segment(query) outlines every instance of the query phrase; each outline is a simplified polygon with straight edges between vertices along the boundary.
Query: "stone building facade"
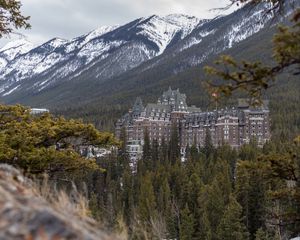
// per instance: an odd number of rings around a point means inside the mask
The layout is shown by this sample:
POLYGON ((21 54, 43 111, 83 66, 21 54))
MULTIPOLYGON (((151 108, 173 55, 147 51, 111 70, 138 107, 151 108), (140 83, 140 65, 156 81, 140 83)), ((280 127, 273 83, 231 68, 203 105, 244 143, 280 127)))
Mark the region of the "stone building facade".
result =
POLYGON ((201 109, 194 106, 189 107, 186 102, 186 95, 179 92, 179 90, 173 90, 170 88, 158 99, 157 103, 150 103, 144 108, 141 98, 137 99, 132 109, 119 120, 116 125, 116 136, 120 139, 121 129, 125 128, 128 142, 136 141, 143 142, 144 134, 147 129, 149 135, 150 141, 157 140, 160 145, 162 141, 168 142, 170 141, 172 129, 176 127, 179 134, 180 146, 183 152, 186 147, 194 145, 200 147, 204 146, 206 134, 210 134, 212 142, 215 147, 227 144, 234 148, 238 148, 252 139, 256 140, 259 146, 263 146, 270 138, 270 124, 268 104, 266 100, 261 107, 255 108, 251 107, 244 99, 239 99, 236 107, 217 110, 209 112, 202 112, 201 109))

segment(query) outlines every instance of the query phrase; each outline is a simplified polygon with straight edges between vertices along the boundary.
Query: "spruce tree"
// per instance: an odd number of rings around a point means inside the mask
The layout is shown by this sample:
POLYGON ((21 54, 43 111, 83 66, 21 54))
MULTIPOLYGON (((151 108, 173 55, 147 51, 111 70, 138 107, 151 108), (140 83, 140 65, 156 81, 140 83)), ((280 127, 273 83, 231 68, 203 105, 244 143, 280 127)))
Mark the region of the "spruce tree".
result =
POLYGON ((217 229, 217 239, 222 240, 235 240, 248 239, 248 234, 242 218, 242 208, 238 203, 233 195, 232 196, 231 194, 229 203, 227 206, 223 216, 217 229))
POLYGON ((206 156, 207 160, 208 159, 210 155, 214 153, 214 147, 213 145, 211 136, 209 128, 206 128, 206 132, 204 146, 203 151, 206 156))
POLYGON ((162 213, 163 217, 165 217, 165 219, 170 211, 171 206, 171 193, 168 182, 167 178, 165 178, 160 186, 158 194, 157 202, 157 206, 160 213, 162 213))
POLYGON ((23 16, 21 12, 21 8, 22 4, 17 0, 11 0, 7 1, 0 1, 0 10, 1 14, 0 27, 0 38, 7 34, 11 33, 15 29, 23 28, 27 29, 30 28, 30 24, 28 22, 30 18, 31 17, 25 16, 23 16))
POLYGON ((245 223, 250 234, 250 238, 253 239, 255 238, 255 235, 258 229, 264 227, 265 223, 266 212, 266 187, 263 179, 261 174, 261 169, 256 170, 252 171, 246 168, 243 164, 239 164, 237 170, 236 193, 237 198, 243 209, 243 214, 245 217, 245 223))
POLYGON ((133 178, 131 169, 128 166, 124 171, 122 179, 123 186, 122 191, 122 200, 123 214, 125 222, 128 225, 126 226, 131 226, 132 221, 134 217, 134 192, 133 188, 134 188, 133 182, 133 178))
POLYGON ((178 130, 176 124, 172 125, 171 133, 171 137, 169 145, 169 159, 171 163, 171 164, 175 164, 177 162, 181 162, 180 155, 179 135, 178 130))
POLYGON ((143 223, 144 223, 149 226, 151 220, 156 214, 156 203, 154 191, 150 172, 146 172, 146 174, 142 177, 140 185, 139 196, 138 209, 139 217, 143 223))
POLYGON ((180 208, 178 202, 173 198, 171 201, 171 206, 170 211, 167 216, 166 219, 168 235, 168 239, 179 239, 180 223, 180 208))
POLYGON ((159 145, 157 140, 156 139, 152 141, 151 152, 152 169, 151 167, 152 170, 158 169, 157 168, 159 164, 159 145))
POLYGON ((144 138, 143 153, 142 160, 145 168, 144 171, 149 170, 153 169, 152 168, 151 150, 151 145, 149 135, 148 129, 146 128, 145 127, 144 134, 144 138))
POLYGON ((164 137, 163 136, 160 147, 159 148, 159 160, 162 165, 166 166, 168 163, 168 144, 166 142, 164 137))
POLYGON ((261 228, 259 228, 256 233, 255 236, 255 240, 269 240, 273 239, 268 233, 261 228))
POLYGON ((184 209, 181 211, 180 232, 180 239, 183 240, 191 240, 193 239, 194 229, 195 220, 193 215, 190 211, 188 205, 186 204, 184 209))

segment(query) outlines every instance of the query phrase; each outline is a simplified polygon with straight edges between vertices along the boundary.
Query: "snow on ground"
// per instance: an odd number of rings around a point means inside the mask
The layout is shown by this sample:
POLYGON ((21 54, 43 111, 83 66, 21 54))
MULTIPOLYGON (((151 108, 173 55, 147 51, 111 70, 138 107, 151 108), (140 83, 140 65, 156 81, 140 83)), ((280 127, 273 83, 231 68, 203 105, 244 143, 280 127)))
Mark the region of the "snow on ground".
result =
POLYGON ((141 24, 136 27, 141 30, 138 33, 138 35, 146 36, 149 40, 153 42, 158 46, 159 50, 157 55, 161 55, 177 33, 181 33, 181 39, 187 36, 199 23, 201 19, 184 15, 176 14, 168 15, 164 17, 157 16, 155 15, 149 18, 149 21, 145 21, 147 19, 141 19, 140 22, 146 22, 141 24))
POLYGON ((6 96, 11 94, 12 93, 20 87, 20 85, 19 85, 15 87, 2 95, 2 96, 6 96))
POLYGON ((25 38, 22 38, 8 43, 3 47, 0 50, 0 54, 5 56, 6 60, 10 61, 11 60, 12 60, 19 55, 29 52, 30 50, 34 48, 34 44, 30 42, 25 38))

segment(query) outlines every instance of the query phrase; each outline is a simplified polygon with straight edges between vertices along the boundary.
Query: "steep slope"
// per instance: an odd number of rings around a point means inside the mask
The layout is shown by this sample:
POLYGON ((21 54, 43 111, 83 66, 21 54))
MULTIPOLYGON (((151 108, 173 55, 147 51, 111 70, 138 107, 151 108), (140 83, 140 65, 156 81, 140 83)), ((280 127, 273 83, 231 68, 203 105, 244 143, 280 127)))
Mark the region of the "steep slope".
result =
MULTIPOLYGON (((46 72, 37 77, 44 79, 50 78, 44 86, 39 86, 35 84, 45 84, 40 79, 32 78, 22 84, 22 88, 3 98, 8 102, 20 102, 44 106, 51 106, 65 104, 89 103, 100 96, 105 99, 111 98, 128 89, 134 91, 138 88, 143 89, 154 84, 159 85, 162 80, 173 76, 193 66, 197 66, 207 59, 232 47, 256 33, 270 28, 269 20, 271 16, 263 16, 264 5, 251 9, 247 6, 229 15, 210 20, 201 21, 196 27, 185 27, 186 31, 178 31, 184 26, 192 26, 194 21, 185 16, 172 15, 165 17, 163 22, 167 24, 168 28, 164 29, 161 18, 156 16, 145 19, 139 19, 102 36, 111 40, 123 39, 126 43, 122 47, 110 52, 106 57, 93 60, 89 66, 76 71, 70 78, 61 77, 59 81, 55 81, 55 72, 46 72), (148 46, 147 50, 151 49, 153 57, 148 57, 145 51, 141 51, 141 46, 148 46), (173 30, 168 25, 172 22, 173 30), (182 18, 189 20, 187 24, 182 18), (128 29, 133 32, 128 34, 128 29), (123 29, 127 30, 125 35, 123 29), (48 85, 52 81, 50 87, 48 85)), ((70 69, 72 61, 67 61, 62 69, 70 69)), ((12 89, 18 86, 12 85, 12 89)), ((119 98, 115 97, 115 103, 119 98)), ((152 91, 148 89, 147 93, 152 91)))
MULTIPOLYGON (((98 96, 90 94, 90 101, 86 101, 81 100, 75 104, 71 102, 67 102, 63 105, 58 104, 52 111, 69 117, 82 118, 86 121, 95 123, 99 129, 104 129, 114 131, 114 124, 119 117, 126 112, 131 107, 137 96, 141 96, 144 103, 156 101, 162 91, 170 86, 175 89, 178 88, 187 95, 187 101, 190 105, 194 104, 200 107, 204 110, 214 108, 215 104, 211 102, 206 90, 203 87, 203 83, 207 78, 203 71, 203 67, 207 65, 211 65, 218 55, 213 55, 201 64, 197 66, 189 68, 175 75, 171 75, 164 77, 157 73, 153 73, 153 75, 145 75, 141 74, 139 79, 127 79, 126 84, 121 84, 121 81, 115 85, 115 90, 107 93, 102 92, 98 96)), ((296 76, 282 74, 278 79, 275 86, 269 89, 267 93, 266 98, 270 100, 270 105, 272 121, 272 132, 273 136, 282 136, 282 131, 290 139, 300 132, 300 105, 298 104, 300 100, 300 84, 296 76)), ((267 64, 271 64, 272 46, 271 39, 276 30, 275 28, 270 28, 256 34, 225 51, 221 54, 228 54, 238 59, 259 60, 267 64)), ((49 91, 47 96, 36 96, 32 100, 36 102, 50 101, 46 100, 53 94, 49 91)), ((236 103, 236 99, 229 99, 225 102, 221 103, 227 106, 236 103)), ((92 88, 88 88, 86 84, 81 91, 87 91, 92 92, 92 88)), ((75 102, 75 97, 70 100, 75 102)))
POLYGON ((33 47, 33 44, 26 39, 25 37, 22 37, 17 40, 10 42, 0 49, 0 69, 2 69, 11 61, 15 58, 22 54, 29 52, 33 47))
POLYGON ((88 34, 69 41, 56 38, 49 41, 33 49, 25 54, 20 54, 6 63, 5 67, 0 68, 0 80, 2 83, 2 96, 6 96, 19 91, 24 91, 24 85, 29 81, 33 84, 25 87, 33 92, 38 92, 58 82, 67 81, 96 65, 95 78, 100 79, 112 77, 137 66, 143 62, 161 54, 168 47, 182 39, 192 31, 200 22, 198 18, 181 15, 171 15, 164 17, 154 16, 138 19, 123 26, 107 27, 100 28, 88 34), (34 78, 34 82, 30 81, 34 78))
MULTIPOLYGON (((0 239, 12 240, 19 239, 77 239, 106 240, 119 239, 119 237, 111 234, 111 236, 101 229, 95 221, 89 217, 80 214, 80 208, 66 196, 63 203, 60 199, 60 195, 55 196, 49 188, 47 194, 40 192, 40 186, 24 176, 20 171, 9 165, 5 164, 0 164, 0 212, 1 216, 0 235, 0 239), (56 204, 51 203, 51 200, 56 200, 56 204)), ((43 185, 43 191, 47 191, 43 185)))
MULTIPOLYGON (((18 102, 35 106, 56 107, 64 105, 74 105, 92 103, 100 97, 103 102, 119 103, 124 101, 124 96, 144 91, 146 95, 154 91, 151 86, 160 86, 165 79, 169 79, 192 67, 201 65, 205 61, 225 51, 234 47, 257 33, 268 31, 276 22, 269 20, 273 16, 264 14, 266 5, 260 5, 254 8, 246 6, 231 14, 210 20, 199 20, 192 17, 181 15, 171 15, 164 17, 154 16, 138 19, 125 25, 106 30, 99 30, 101 37, 96 33, 80 37, 59 45, 55 48, 48 47, 52 52, 43 59, 47 62, 39 67, 34 66, 33 71, 37 71, 44 66, 49 68, 35 74, 19 73, 23 69, 22 63, 29 65, 33 60, 26 62, 26 58, 30 59, 31 55, 43 53, 43 45, 11 61, 10 65, 19 60, 20 67, 14 66, 9 73, 3 78, 2 93, 2 100, 9 103, 18 102), (48 63, 52 61, 56 63, 53 65, 48 63)), ((50 42, 43 44, 48 46, 50 42)))

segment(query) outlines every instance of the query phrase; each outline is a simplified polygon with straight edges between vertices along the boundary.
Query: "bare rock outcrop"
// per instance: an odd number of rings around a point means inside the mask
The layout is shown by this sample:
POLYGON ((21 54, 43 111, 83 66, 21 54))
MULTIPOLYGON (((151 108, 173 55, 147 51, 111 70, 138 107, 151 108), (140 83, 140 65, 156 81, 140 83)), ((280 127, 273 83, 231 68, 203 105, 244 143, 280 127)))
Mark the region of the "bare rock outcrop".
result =
POLYGON ((90 217, 81 217, 72 213, 67 210, 53 205, 39 194, 32 181, 23 176, 18 170, 8 165, 2 164, 0 167, 0 240, 8 240, 12 239, 16 240, 21 239, 31 240, 36 239, 50 240, 69 239, 76 239, 101 240, 116 239, 116 237, 108 236, 105 232, 100 230, 96 223, 90 217))

